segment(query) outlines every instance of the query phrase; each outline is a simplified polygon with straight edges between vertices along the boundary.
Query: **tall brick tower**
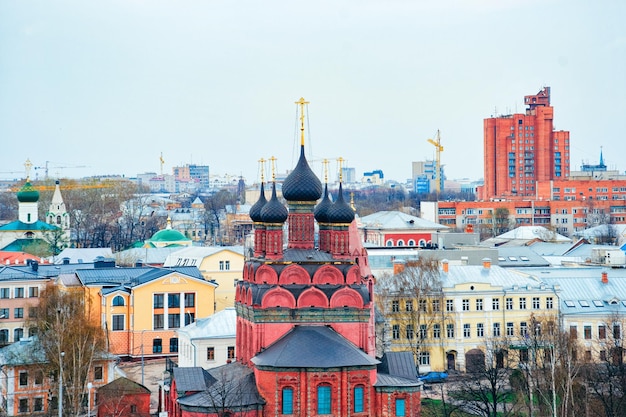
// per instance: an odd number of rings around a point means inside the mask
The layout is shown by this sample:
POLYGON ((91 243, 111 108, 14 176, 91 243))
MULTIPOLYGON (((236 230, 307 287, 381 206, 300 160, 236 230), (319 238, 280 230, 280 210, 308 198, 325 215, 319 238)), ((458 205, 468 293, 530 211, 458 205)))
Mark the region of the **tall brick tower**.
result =
POLYGON ((524 101, 526 108, 525 114, 501 115, 484 120, 484 185, 481 199, 507 197, 536 197, 536 181, 541 181, 568 178, 570 168, 570 154, 569 131, 555 131, 553 127, 554 110, 550 103, 550 87, 545 87, 535 95, 525 96, 524 101))

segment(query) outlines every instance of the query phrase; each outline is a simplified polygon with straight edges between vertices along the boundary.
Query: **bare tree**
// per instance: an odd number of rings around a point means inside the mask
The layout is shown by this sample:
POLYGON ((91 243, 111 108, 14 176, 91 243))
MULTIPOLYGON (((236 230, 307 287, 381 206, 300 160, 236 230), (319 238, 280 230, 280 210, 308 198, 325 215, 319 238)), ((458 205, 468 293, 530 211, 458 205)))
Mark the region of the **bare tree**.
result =
POLYGON ((104 352, 105 344, 104 334, 98 322, 90 318, 90 305, 85 302, 83 291, 63 292, 56 286, 50 284, 40 295, 40 300, 36 317, 29 319, 27 326, 35 331, 44 350, 46 359, 44 369, 50 374, 56 373, 59 369, 63 369, 63 378, 64 394, 63 399, 65 415, 76 415, 81 409, 83 396, 88 379, 89 372, 95 359, 104 352))

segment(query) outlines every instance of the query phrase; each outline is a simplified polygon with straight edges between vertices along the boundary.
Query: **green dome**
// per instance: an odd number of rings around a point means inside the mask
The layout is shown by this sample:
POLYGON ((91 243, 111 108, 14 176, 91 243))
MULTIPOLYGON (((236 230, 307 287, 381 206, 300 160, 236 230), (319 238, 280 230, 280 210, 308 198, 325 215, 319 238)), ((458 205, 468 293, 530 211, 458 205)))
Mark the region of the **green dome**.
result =
POLYGON ((28 180, 21 189, 17 193, 17 198, 19 202, 38 202, 40 195, 39 191, 33 187, 28 180))
POLYGON ((149 241, 156 242, 168 242, 187 241, 189 240, 184 234, 176 230, 172 229, 166 229, 156 232, 149 241))

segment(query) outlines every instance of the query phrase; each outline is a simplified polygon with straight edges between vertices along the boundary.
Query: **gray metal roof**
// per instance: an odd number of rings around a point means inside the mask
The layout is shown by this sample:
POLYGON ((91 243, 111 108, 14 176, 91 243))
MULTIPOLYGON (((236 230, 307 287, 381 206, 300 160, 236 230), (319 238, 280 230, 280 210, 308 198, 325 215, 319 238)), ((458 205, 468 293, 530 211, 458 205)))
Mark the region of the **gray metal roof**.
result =
POLYGON ((200 367, 174 367, 173 370, 177 391, 181 393, 198 392, 206 390, 210 385, 217 380, 204 369, 200 367))
POLYGON ((327 368, 361 366, 375 366, 379 361, 371 357, 329 327, 325 326, 295 326, 294 328, 265 350, 251 359, 256 366, 263 366, 285 368, 327 368))
POLYGON ((417 388, 422 386, 424 382, 418 381, 420 380, 409 379, 397 376, 387 374, 383 373, 377 373, 377 380, 374 386, 377 387, 415 387, 417 388))
POLYGON ((498 248, 498 265, 502 267, 544 267, 551 266, 549 262, 530 248, 527 246, 502 246, 498 248))
POLYGON ((518 270, 492 265, 488 268, 481 266, 466 265, 462 266, 456 265, 449 265, 449 273, 441 272, 440 277, 444 290, 460 284, 471 283, 485 283, 496 287, 511 288, 515 286, 524 287, 539 288, 542 283, 524 271, 522 272, 518 270))
POLYGON ((360 218, 360 223, 359 228, 379 229, 388 230, 447 230, 449 227, 398 211, 381 211, 360 218))
POLYGON ((384 354, 378 367, 379 372, 416 381, 418 380, 418 374, 412 351, 400 351, 398 352, 387 352, 384 354))
POLYGON ((178 273, 205 281, 197 267, 184 267, 168 268, 146 267, 132 267, 130 268, 98 268, 90 270, 77 270, 76 273, 80 280, 85 285, 123 285, 134 286, 143 284, 173 273, 178 273))
POLYGON ((191 339, 236 338, 236 311, 234 307, 228 307, 208 317, 199 319, 196 321, 178 330, 179 334, 185 334, 191 339))

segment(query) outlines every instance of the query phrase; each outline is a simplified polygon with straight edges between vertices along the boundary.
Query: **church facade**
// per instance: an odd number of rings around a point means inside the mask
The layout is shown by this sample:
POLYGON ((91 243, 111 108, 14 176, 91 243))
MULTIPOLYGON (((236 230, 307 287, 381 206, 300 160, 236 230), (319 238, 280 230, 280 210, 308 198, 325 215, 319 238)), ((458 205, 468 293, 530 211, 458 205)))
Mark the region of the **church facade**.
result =
MULTIPOLYGON (((420 416, 420 387, 412 354, 392 353, 376 359, 374 319, 374 279, 369 268, 367 255, 357 232, 354 209, 344 200, 341 184, 334 203, 325 187, 309 167, 304 150, 304 118, 301 110, 301 134, 300 157, 296 167, 283 182, 282 191, 287 207, 277 199, 275 180, 271 184, 271 197, 267 200, 263 183, 259 200, 251 207, 250 216, 254 223, 254 247, 245 264, 242 279, 237 283, 235 305, 237 317, 235 362, 206 371, 210 376, 196 378, 195 388, 180 388, 202 372, 194 368, 174 370, 165 409, 175 416, 211 416, 234 415, 263 416, 420 416), (240 381, 242 395, 233 395, 233 381, 240 381), (243 395, 243 387, 250 387, 252 381, 253 391, 243 395)), ((306 103, 302 98, 298 103, 303 108, 306 103)))

